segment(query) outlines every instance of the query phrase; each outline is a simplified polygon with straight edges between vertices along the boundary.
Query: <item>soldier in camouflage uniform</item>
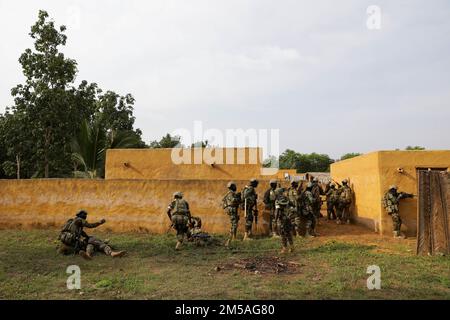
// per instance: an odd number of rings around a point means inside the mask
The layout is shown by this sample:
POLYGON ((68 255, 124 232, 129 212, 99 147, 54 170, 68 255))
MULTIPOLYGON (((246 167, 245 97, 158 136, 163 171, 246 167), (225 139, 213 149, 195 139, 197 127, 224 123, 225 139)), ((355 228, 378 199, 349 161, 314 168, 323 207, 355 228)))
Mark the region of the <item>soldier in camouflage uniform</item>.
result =
POLYGON ((337 203, 336 207, 337 217, 337 224, 340 224, 345 221, 348 224, 350 224, 350 207, 352 203, 352 191, 348 184, 348 179, 343 179, 342 184, 337 191, 337 203))
POLYGON ((118 257, 122 256, 127 252, 123 251, 113 251, 111 247, 108 243, 108 241, 103 241, 93 236, 87 235, 83 228, 95 228, 105 223, 105 219, 95 223, 89 223, 87 220, 87 213, 84 209, 77 213, 75 218, 68 220, 64 226, 59 236, 59 240, 61 241, 61 245, 59 249, 59 253, 66 254, 72 253, 81 255, 84 259, 92 259, 95 252, 102 252, 111 257, 118 257))
POLYGON ((337 192, 337 190, 334 183, 331 182, 328 189, 326 193, 327 211, 327 219, 330 220, 335 220, 336 218, 335 205, 336 207, 338 197, 337 192))
POLYGON ((230 181, 227 186, 229 190, 228 191, 223 198, 222 201, 223 208, 228 215, 230 219, 231 228, 230 229, 230 235, 225 244, 225 246, 229 246, 230 242, 236 239, 239 217, 238 209, 241 202, 241 194, 237 192, 237 187, 235 181, 230 181))
POLYGON ((212 243, 212 237, 207 233, 202 230, 202 221, 200 217, 191 217, 191 222, 188 226, 188 230, 187 237, 188 241, 192 242, 196 245, 199 246, 206 246, 212 243))
POLYGON ((385 194, 383 198, 383 205, 388 215, 392 215, 391 216, 393 223, 393 233, 395 238, 402 238, 406 237, 402 234, 400 232, 402 221, 399 214, 399 200, 407 198, 411 198, 415 195, 411 194, 402 192, 397 192, 398 187, 393 184, 385 194))
POLYGON ((296 181, 291 181, 291 187, 288 188, 287 195, 289 202, 289 216, 291 220, 292 229, 292 233, 295 237, 295 235, 300 235, 301 216, 300 215, 300 197, 298 191, 298 182, 296 181))
POLYGON ((279 188, 276 190, 275 213, 275 220, 278 226, 279 231, 281 236, 282 248, 281 253, 286 253, 288 244, 289 244, 289 252, 293 252, 293 240, 292 231, 293 227, 291 221, 289 206, 289 200, 285 193, 284 188, 279 188))
POLYGON ((313 185, 311 192, 313 196, 313 212, 316 218, 316 222, 318 219, 322 217, 321 211, 322 201, 321 197, 324 193, 322 188, 319 183, 319 180, 316 178, 314 178, 312 183, 313 185))
POLYGON ((314 185, 310 182, 308 182, 306 189, 301 196, 301 211, 302 215, 306 221, 305 225, 306 229, 306 233, 305 236, 310 236, 314 237, 318 235, 315 231, 316 223, 316 217, 313 210, 314 198, 311 191, 314 185))
POLYGON ((174 199, 169 205, 167 211, 168 216, 172 223, 173 228, 176 230, 177 242, 175 247, 176 251, 180 249, 185 238, 188 234, 188 226, 191 222, 191 215, 188 202, 181 198, 183 197, 182 192, 175 192, 173 195, 174 199))
POLYGON ((245 229, 244 240, 249 240, 252 235, 252 230, 253 220, 255 223, 257 225, 258 214, 257 205, 257 194, 255 189, 258 185, 258 180, 254 179, 251 179, 249 185, 245 186, 242 192, 242 209, 244 210, 245 220, 245 229))
POLYGON ((276 223, 274 222, 275 214, 275 202, 276 198, 275 191, 278 185, 277 180, 273 179, 269 182, 270 188, 265 192, 263 202, 265 205, 265 211, 268 212, 269 218, 269 230, 271 237, 275 237, 279 236, 276 223))

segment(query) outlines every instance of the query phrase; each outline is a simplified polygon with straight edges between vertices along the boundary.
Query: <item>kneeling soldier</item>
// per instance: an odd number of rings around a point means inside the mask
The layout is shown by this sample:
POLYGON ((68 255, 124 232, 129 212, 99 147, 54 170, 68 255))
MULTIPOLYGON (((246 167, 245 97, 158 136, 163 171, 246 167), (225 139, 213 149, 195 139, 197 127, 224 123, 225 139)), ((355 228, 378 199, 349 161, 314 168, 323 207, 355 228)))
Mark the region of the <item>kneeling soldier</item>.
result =
POLYGON ((63 254, 67 254, 71 253, 78 254, 87 259, 91 259, 95 251, 103 252, 112 257, 118 257, 122 256, 127 252, 123 251, 113 251, 111 247, 104 241, 92 236, 87 235, 82 228, 95 228, 105 223, 105 219, 95 223, 91 223, 87 222, 87 213, 84 209, 77 213, 75 218, 68 220, 61 231, 58 239, 63 243, 58 252, 63 254))

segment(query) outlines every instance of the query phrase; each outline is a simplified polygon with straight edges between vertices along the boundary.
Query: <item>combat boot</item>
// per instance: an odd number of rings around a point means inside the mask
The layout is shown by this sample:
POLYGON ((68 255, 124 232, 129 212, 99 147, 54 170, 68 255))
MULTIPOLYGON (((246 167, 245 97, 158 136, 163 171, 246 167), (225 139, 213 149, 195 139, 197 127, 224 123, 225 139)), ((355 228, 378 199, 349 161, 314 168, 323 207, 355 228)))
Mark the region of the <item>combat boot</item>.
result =
POLYGON ((244 235, 243 241, 246 241, 251 240, 250 236, 248 232, 245 232, 244 235))
POLYGON ((112 251, 110 255, 112 255, 110 256, 114 258, 117 257, 121 257, 125 255, 126 253, 126 251, 112 251))
POLYGON ((182 245, 182 242, 178 241, 177 242, 175 248, 175 250, 180 250, 182 245))
POLYGON ((227 239, 225 243, 225 247, 229 247, 231 240, 232 239, 227 239))
POLYGON ((80 250, 78 254, 82 257, 87 260, 92 260, 92 256, 88 254, 83 250, 80 250))
POLYGON ((341 224, 341 220, 338 218, 337 217, 336 224, 340 225, 341 224))
POLYGON ((280 252, 281 254, 285 254, 287 250, 287 248, 283 246, 280 252))
POLYGON ((349 225, 350 224, 350 220, 348 219, 347 218, 346 224, 349 225))

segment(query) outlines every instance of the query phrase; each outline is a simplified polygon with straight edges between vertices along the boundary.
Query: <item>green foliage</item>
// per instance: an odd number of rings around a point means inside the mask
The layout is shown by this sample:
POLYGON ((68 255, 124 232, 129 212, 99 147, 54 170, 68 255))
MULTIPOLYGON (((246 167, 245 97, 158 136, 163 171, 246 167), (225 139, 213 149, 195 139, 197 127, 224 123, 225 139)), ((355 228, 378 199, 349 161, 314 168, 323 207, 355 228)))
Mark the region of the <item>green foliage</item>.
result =
POLYGON ((171 136, 168 132, 166 135, 161 138, 161 140, 157 141, 155 140, 150 143, 149 147, 152 148, 173 148, 180 144, 181 140, 182 139, 178 136, 171 136))
POLYGON ((356 157, 362 155, 361 153, 348 153, 344 154, 343 156, 341 156, 340 160, 344 160, 356 157))
POLYGON ((289 149, 288 149, 280 155, 279 160, 280 169, 297 169, 297 172, 328 172, 330 169, 330 164, 334 162, 328 155, 324 154, 310 153, 312 154, 301 154, 289 149))
MULTIPOLYGON (((31 28, 30 36, 34 41, 34 50, 26 49, 19 59, 26 81, 11 89, 11 93, 14 98, 14 104, 0 119, 0 165, 2 169, 0 175, 19 178, 42 177, 69 177, 73 170, 73 153, 71 148, 74 137, 79 137, 81 124, 86 120, 90 124, 95 124, 99 134, 103 134, 110 139, 99 148, 105 148, 124 140, 122 136, 127 132, 127 139, 139 140, 134 147, 146 147, 141 138, 141 131, 133 129, 135 119, 133 115, 134 97, 130 94, 121 96, 112 91, 107 91, 104 95, 98 85, 84 80, 76 87, 74 83, 78 70, 76 61, 66 57, 59 49, 66 44, 65 26, 55 27, 54 22, 50 20, 47 12, 39 11, 37 22, 31 28)), ((83 159, 90 163, 85 166, 92 169, 92 159, 83 159)))
POLYGON ((411 151, 418 150, 425 150, 425 147, 419 146, 408 146, 404 149, 407 150, 411 151))

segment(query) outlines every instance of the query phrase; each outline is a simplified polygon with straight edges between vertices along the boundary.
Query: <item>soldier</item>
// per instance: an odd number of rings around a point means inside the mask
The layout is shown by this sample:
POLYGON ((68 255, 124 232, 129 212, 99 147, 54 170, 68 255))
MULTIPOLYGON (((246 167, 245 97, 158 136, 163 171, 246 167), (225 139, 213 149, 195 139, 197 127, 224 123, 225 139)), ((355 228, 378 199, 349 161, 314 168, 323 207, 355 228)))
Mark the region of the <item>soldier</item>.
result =
POLYGON ((383 205, 388 215, 391 215, 393 223, 393 232, 394 238, 402 238, 406 237, 402 234, 400 232, 402 221, 399 214, 399 200, 407 198, 411 198, 415 195, 403 192, 397 193, 398 188, 393 184, 385 194, 383 198, 383 205))
POLYGON ((340 224, 345 221, 348 224, 350 224, 350 208, 352 201, 352 191, 350 187, 348 185, 348 179, 343 179, 342 184, 339 188, 337 192, 337 203, 336 207, 337 215, 337 224, 340 224))
POLYGON ((258 221, 257 198, 257 194, 255 189, 258 185, 258 180, 251 178, 249 185, 245 186, 242 192, 243 203, 242 204, 244 212, 245 218, 245 229, 244 240, 249 240, 252 235, 252 231, 253 219, 256 226, 258 221))
POLYGON ((185 237, 188 233, 188 224, 192 223, 191 218, 191 214, 189 208, 189 204, 182 198, 183 196, 181 192, 175 192, 173 195, 174 200, 170 203, 167 209, 167 214, 172 223, 173 228, 176 230, 177 242, 175 248, 177 250, 181 249, 182 244, 185 237))
POLYGON ((311 191, 311 192, 313 196, 313 212, 316 218, 316 222, 322 216, 321 211, 320 213, 322 202, 321 195, 325 194, 324 193, 322 188, 319 183, 319 180, 316 178, 314 178, 312 183, 313 185, 311 191))
POLYGON ((191 217, 191 223, 189 223, 187 237, 188 241, 194 242, 197 246, 205 246, 211 243, 212 239, 210 235, 202 230, 202 221, 200 217, 191 217))
POLYGON ((282 248, 281 253, 286 253, 288 244, 289 242, 289 252, 293 252, 293 246, 292 225, 290 216, 289 211, 289 200, 285 193, 284 188, 279 188, 275 191, 277 195, 275 203, 275 220, 278 226, 279 231, 281 236, 282 248))
POLYGON ((289 207, 289 216, 291 220, 292 228, 292 234, 295 235, 300 235, 300 229, 299 231, 300 225, 300 199, 298 191, 298 182, 296 181, 291 181, 291 187, 289 187, 287 193, 288 193, 289 207))
POLYGON ((269 231, 271 236, 274 237, 279 236, 278 233, 277 226, 274 221, 275 215, 275 202, 276 198, 275 191, 278 185, 277 180, 273 179, 269 181, 269 189, 265 192, 263 202, 265 205, 265 209, 269 214, 269 231))
POLYGON ((222 200, 223 208, 225 212, 229 216, 231 225, 230 232, 230 237, 226 240, 225 246, 229 246, 230 242, 236 239, 239 217, 238 209, 241 202, 241 193, 236 192, 237 188, 235 181, 230 181, 227 185, 228 189, 229 189, 222 200))
POLYGON ((302 215, 306 221, 306 232, 305 236, 310 236, 314 237, 318 235, 315 231, 316 223, 316 217, 314 214, 313 209, 314 199, 311 191, 314 185, 310 182, 308 182, 306 189, 302 194, 301 199, 301 211, 302 215))
POLYGON ((330 220, 335 220, 336 216, 335 207, 337 203, 337 190, 334 183, 332 182, 331 182, 328 189, 326 193, 327 211, 327 219, 330 220))
POLYGON ((84 210, 80 210, 76 215, 76 217, 67 221, 60 233, 59 239, 62 243, 59 252, 63 254, 67 254, 72 253, 81 255, 85 259, 91 259, 95 251, 102 252, 111 257, 118 257, 122 256, 127 252, 123 251, 113 251, 107 241, 103 241, 93 236, 87 235, 83 228, 95 228, 105 223, 105 219, 95 223, 90 223, 86 221, 88 213, 84 210))

